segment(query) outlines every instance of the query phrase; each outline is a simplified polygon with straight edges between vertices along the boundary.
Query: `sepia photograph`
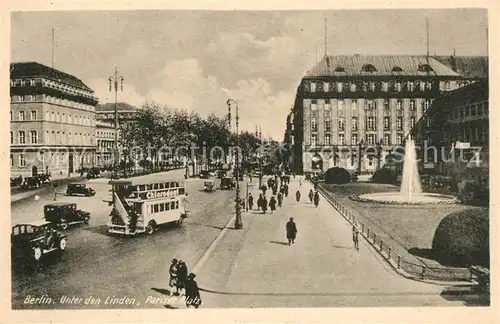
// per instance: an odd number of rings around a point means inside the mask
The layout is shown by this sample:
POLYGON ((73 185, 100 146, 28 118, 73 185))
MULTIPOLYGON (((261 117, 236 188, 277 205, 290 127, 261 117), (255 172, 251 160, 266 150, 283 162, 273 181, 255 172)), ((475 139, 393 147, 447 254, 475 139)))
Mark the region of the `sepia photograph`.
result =
POLYGON ((305 308, 416 307, 484 308, 490 306, 490 173, 488 9, 483 8, 280 10, 26 10, 10 12, 10 171, 10 242, 10 308, 15 311, 36 310, 176 310, 305 308))

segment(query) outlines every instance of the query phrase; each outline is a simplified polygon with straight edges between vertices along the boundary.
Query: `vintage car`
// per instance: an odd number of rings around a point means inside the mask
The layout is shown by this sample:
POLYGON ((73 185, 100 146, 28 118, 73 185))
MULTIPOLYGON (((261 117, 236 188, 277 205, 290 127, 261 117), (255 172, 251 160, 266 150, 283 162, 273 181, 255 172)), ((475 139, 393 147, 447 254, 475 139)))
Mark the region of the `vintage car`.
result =
POLYGON ((67 195, 75 195, 80 194, 86 196, 93 196, 96 194, 95 190, 91 188, 86 186, 86 184, 78 183, 71 183, 70 185, 69 183, 66 192, 67 195))
POLYGON ((10 177, 10 187, 15 187, 20 186, 23 182, 23 177, 21 176, 17 176, 19 177, 10 177))
POLYGON ((200 173, 199 177, 202 179, 210 179, 212 176, 212 172, 211 172, 207 170, 202 170, 200 173))
POLYGON ((37 188, 41 186, 42 182, 39 177, 25 177, 20 187, 23 189, 28 189, 37 188))
POLYGON ((222 190, 230 190, 234 188, 235 186, 235 180, 231 177, 224 177, 221 179, 220 188, 222 190))
POLYGON ((215 179, 211 178, 213 179, 206 180, 204 183, 204 191, 207 192, 212 192, 216 191, 215 183, 215 179))
POLYGON ((71 225, 85 223, 83 224, 88 224, 90 220, 90 213, 88 212, 77 209, 76 203, 52 203, 44 206, 44 216, 45 220, 51 223, 54 227, 59 228, 65 230, 71 225))
POLYGON ((16 225, 12 228, 11 237, 11 250, 12 260, 14 261, 27 258, 36 262, 40 261, 45 254, 56 251, 63 251, 66 249, 67 241, 67 237, 52 227, 51 223, 42 219, 26 223, 16 225))
POLYGON ((99 168, 95 167, 87 170, 87 176, 86 174, 87 179, 92 179, 99 178, 101 174, 101 170, 99 168))

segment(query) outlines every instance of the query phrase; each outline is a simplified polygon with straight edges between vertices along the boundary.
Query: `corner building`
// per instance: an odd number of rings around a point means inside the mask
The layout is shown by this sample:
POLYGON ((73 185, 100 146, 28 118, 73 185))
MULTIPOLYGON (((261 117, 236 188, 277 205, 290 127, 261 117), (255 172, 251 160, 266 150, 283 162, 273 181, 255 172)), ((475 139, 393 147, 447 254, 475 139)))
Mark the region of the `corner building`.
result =
POLYGON ((11 63, 10 70, 10 162, 12 176, 29 176, 41 172, 50 172, 53 177, 66 177, 75 172, 78 168, 92 166, 95 152, 95 107, 98 101, 94 95, 94 91, 87 86, 79 78, 35 62, 11 63))
POLYGON ((302 79, 290 117, 292 123, 287 123, 286 138, 292 153, 290 160, 291 169, 297 173, 323 171, 335 166, 343 167, 352 172, 369 173, 383 166, 387 157, 396 149, 403 145, 405 137, 431 105, 433 100, 439 97, 443 92, 450 91, 462 86, 463 77, 435 59, 424 56, 365 56, 355 55, 353 56, 326 56, 302 79))

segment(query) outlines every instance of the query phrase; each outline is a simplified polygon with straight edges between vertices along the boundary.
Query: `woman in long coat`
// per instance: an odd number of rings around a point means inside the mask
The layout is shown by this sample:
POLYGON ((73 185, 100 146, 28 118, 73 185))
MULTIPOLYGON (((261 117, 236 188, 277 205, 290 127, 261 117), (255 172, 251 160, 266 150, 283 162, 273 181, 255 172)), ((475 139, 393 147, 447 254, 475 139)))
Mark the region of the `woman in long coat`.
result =
POLYGON ((301 197, 301 194, 299 190, 297 190, 296 195, 296 201, 299 202, 301 197))
POLYGON ((269 208, 270 206, 271 213, 275 211, 276 209, 276 200, 274 196, 273 195, 270 199, 269 204, 269 208))
POLYGON ((296 236, 297 230, 296 225, 293 220, 293 217, 291 217, 287 223, 286 226, 286 233, 288 241, 288 245, 289 245, 293 244, 296 238, 296 236))
POLYGON ((186 307, 190 307, 191 306, 195 308, 198 308, 201 304, 202 303, 198 285, 197 286, 197 282, 193 279, 197 276, 193 273, 189 273, 188 279, 186 283, 186 307))

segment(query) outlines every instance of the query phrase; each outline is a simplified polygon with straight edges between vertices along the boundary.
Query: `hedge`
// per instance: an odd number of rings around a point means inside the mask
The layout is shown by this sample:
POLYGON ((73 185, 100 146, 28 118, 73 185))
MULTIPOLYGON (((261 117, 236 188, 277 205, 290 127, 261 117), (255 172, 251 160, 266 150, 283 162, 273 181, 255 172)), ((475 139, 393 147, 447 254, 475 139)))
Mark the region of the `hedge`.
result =
POLYGON ((335 167, 331 168, 326 171, 324 179, 326 184, 342 184, 349 183, 351 179, 351 175, 350 174, 346 169, 338 167, 335 167))

